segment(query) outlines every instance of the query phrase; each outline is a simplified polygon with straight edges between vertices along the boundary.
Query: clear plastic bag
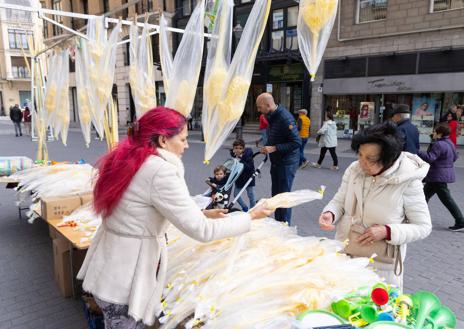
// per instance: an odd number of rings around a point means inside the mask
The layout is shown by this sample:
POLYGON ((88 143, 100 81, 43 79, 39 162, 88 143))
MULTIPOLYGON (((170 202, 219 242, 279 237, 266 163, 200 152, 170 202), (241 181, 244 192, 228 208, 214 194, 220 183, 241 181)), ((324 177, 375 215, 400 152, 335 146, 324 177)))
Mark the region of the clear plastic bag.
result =
POLYGON ((269 199, 261 199, 258 204, 265 203, 267 209, 268 208, 274 210, 278 208, 291 208, 310 201, 322 199, 323 193, 310 190, 297 190, 297 191, 281 193, 276 195, 269 199))
MULTIPOLYGON (((116 49, 121 29, 121 22, 114 26, 108 38, 107 32, 104 26, 104 17, 96 17, 88 19, 87 30, 88 41, 83 39, 80 40, 80 57, 79 66, 76 66, 76 76, 80 76, 84 81, 85 89, 78 90, 78 99, 81 98, 81 103, 89 106, 88 111, 84 110, 84 121, 87 121, 86 114, 88 113, 95 128, 101 138, 104 136, 104 114, 108 105, 112 102, 111 94, 114 78, 116 58, 116 49)), ((86 139, 87 144, 91 141, 86 139)))
POLYGON ((252 228, 249 232, 236 238, 229 238, 208 243, 198 243, 172 227, 168 232, 169 265, 167 275, 166 287, 163 292, 163 308, 162 329, 174 328, 185 319, 193 315, 193 319, 187 322, 186 329, 201 323, 203 328, 290 328, 293 316, 307 309, 327 309, 334 298, 354 290, 363 285, 377 282, 379 278, 371 269, 366 268, 370 261, 365 258, 353 259, 337 252, 343 248, 342 243, 333 240, 298 236, 296 228, 284 225, 271 219, 252 221, 252 228))
POLYGON ((149 26, 146 22, 139 37, 138 27, 135 23, 130 26, 130 58, 129 79, 132 91, 132 95, 136 109, 136 115, 138 119, 147 111, 156 107, 156 88, 153 67, 153 60, 151 40, 149 34, 149 26))
POLYGON ((200 72, 203 52, 204 38, 204 24, 205 8, 204 1, 200 1, 193 12, 186 27, 179 46, 173 61, 170 48, 167 41, 167 36, 166 21, 163 16, 160 22, 160 36, 161 40, 160 45, 161 61, 163 72, 163 79, 166 92, 166 99, 165 106, 174 109, 186 117, 190 114, 194 100, 200 72), (172 60, 172 65, 168 63, 172 60))
POLYGON ((205 139, 205 162, 209 161, 235 127, 243 112, 252 76, 256 55, 266 24, 270 12, 271 0, 256 0, 248 19, 245 26, 239 43, 231 63, 228 66, 230 55, 230 44, 232 28, 231 11, 232 2, 224 1, 219 7, 213 34, 209 51, 205 81, 203 112, 202 122, 205 139))
POLYGON ((76 63, 76 83, 79 120, 85 143, 88 148, 91 140, 91 114, 93 111, 91 104, 91 94, 90 87, 88 84, 89 79, 88 76, 88 71, 86 68, 86 64, 83 58, 86 51, 86 43, 81 42, 80 49, 76 49, 75 59, 76 63))
POLYGON ((336 16, 338 0, 301 0, 299 6, 299 14, 297 26, 299 48, 304 62, 311 76, 311 81, 314 81, 316 74, 332 30, 336 16))

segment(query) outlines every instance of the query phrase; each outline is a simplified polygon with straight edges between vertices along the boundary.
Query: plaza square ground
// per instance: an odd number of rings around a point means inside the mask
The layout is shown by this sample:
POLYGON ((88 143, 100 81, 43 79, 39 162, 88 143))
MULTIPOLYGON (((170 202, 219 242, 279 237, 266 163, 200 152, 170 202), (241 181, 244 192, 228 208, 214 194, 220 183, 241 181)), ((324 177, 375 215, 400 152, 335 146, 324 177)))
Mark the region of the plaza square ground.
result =
MULTIPOLYGON (((87 328, 80 299, 65 299, 61 297, 53 277, 52 241, 48 235, 48 225, 39 220, 31 225, 24 219, 19 221, 15 192, 2 186, 0 190, 0 328, 87 328)), ((464 253, 464 232, 450 232, 446 228, 454 223, 453 219, 435 196, 429 204, 434 228, 432 234, 426 239, 409 245, 405 268, 405 291, 410 292, 425 289, 436 293, 445 305, 449 306, 460 319, 457 328, 464 328, 464 302, 462 298, 464 291, 464 275, 463 271, 464 253)), ((301 235, 311 235, 333 237, 333 233, 325 233, 318 228, 317 219, 323 207, 331 198, 337 190, 344 170, 356 157, 349 147, 349 140, 340 140, 337 149, 340 161, 340 171, 335 172, 328 169, 331 165, 331 159, 328 153, 321 169, 310 168, 298 171, 293 189, 318 189, 320 185, 327 185, 327 190, 323 200, 309 203, 294 209, 292 224, 297 226, 301 235)), ((186 171, 186 179, 192 195, 204 192, 207 187, 203 180, 212 174, 213 165, 222 163, 228 156, 228 151, 225 147, 232 143, 232 138, 218 152, 209 166, 203 165, 203 155, 204 147, 198 132, 192 132, 190 139, 190 149, 186 151, 183 159, 186 171)), ((92 164, 106 151, 106 143, 94 139, 89 149, 85 149, 82 134, 75 128, 70 131, 67 148, 57 141, 49 143, 50 158, 57 161, 75 161, 83 159, 92 164)), ((35 159, 36 144, 26 137, 16 137, 10 120, 2 119, 0 123, 0 156, 24 155, 35 159)), ((459 206, 464 210, 464 159, 459 159, 456 165, 457 182, 449 186, 459 206)), ((255 193, 258 198, 270 196, 270 185, 269 164, 265 164, 261 176, 257 181, 255 193)), ((311 161, 316 161, 319 150, 312 138, 306 148, 306 156, 311 161)), ((258 135, 245 135, 245 139, 251 146, 258 135)), ((464 154, 464 149, 459 149, 460 154, 464 154)), ((342 272, 339 279, 343 279, 342 272)))

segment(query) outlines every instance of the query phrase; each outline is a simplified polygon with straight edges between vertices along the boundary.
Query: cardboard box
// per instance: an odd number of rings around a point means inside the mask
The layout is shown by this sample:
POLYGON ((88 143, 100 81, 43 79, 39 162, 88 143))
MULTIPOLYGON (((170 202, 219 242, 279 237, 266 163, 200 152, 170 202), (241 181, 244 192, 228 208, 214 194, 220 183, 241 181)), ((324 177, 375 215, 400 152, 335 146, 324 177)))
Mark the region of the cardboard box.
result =
POLYGON ((53 240, 54 269, 54 276, 63 297, 71 297, 73 288, 72 286, 73 282, 72 278, 76 278, 78 272, 85 258, 86 250, 81 250, 73 249, 73 274, 71 274, 70 249, 70 242, 62 237, 59 237, 53 240))
POLYGON ((68 297, 72 296, 72 287, 71 272, 70 263, 69 242, 61 238, 53 239, 54 270, 54 276, 63 297, 68 297))
POLYGON ((68 215, 77 208, 93 199, 93 193, 86 193, 77 195, 65 197, 57 197, 43 198, 41 201, 41 215, 44 219, 49 220, 60 219, 68 215))

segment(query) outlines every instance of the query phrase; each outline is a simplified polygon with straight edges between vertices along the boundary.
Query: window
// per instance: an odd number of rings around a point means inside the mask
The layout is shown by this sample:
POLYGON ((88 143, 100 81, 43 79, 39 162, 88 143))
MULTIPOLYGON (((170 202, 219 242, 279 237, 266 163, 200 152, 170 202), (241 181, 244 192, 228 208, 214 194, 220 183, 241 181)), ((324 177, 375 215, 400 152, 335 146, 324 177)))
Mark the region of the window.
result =
POLYGON ((283 9, 277 9, 272 12, 272 20, 271 43, 271 50, 278 51, 290 50, 294 50, 298 49, 297 31, 298 11, 298 6, 293 6, 283 9))
POLYGON ((297 27, 298 15, 298 6, 295 6, 287 8, 287 18, 286 41, 286 49, 289 49, 294 50, 298 49, 297 27))
POLYGON ((11 71, 13 78, 29 78, 29 72, 26 65, 25 61, 23 57, 11 57, 11 71))
POLYGON ((109 1, 107 0, 103 0, 103 13, 105 13, 109 12, 109 1))
POLYGON ((357 22, 360 23, 386 19, 387 15, 387 0, 358 0, 358 17, 357 22))
POLYGON ((10 50, 11 49, 28 49, 28 43, 27 41, 28 37, 33 35, 32 31, 19 30, 13 29, 8 29, 9 43, 10 50))
POLYGON ((191 0, 182 0, 182 10, 183 16, 187 16, 191 14, 192 10, 191 4, 191 0))
MULTIPOLYGON (((53 9, 55 10, 62 11, 61 0, 54 0, 53 5, 53 9)), ((63 32, 62 28, 54 24, 53 25, 53 33, 55 36, 60 34, 63 32)), ((62 16, 54 15, 54 20, 58 22, 59 23, 63 24, 63 21, 62 16)))
MULTIPOLYGON (((28 22, 32 22, 32 19, 31 12, 27 12, 22 10, 6 9, 5 8, 6 18, 8 20, 13 21, 28 22)), ((3 2, 7 4, 17 5, 24 6, 29 6, 31 5, 29 0, 4 0, 3 2)))
POLYGON ((432 12, 436 12, 455 9, 464 8, 464 0, 432 0, 432 12))
POLYGON ((281 51, 283 51, 284 47, 284 10, 282 9, 277 9, 272 12, 272 29, 271 38, 272 40, 271 44, 272 50, 281 51))

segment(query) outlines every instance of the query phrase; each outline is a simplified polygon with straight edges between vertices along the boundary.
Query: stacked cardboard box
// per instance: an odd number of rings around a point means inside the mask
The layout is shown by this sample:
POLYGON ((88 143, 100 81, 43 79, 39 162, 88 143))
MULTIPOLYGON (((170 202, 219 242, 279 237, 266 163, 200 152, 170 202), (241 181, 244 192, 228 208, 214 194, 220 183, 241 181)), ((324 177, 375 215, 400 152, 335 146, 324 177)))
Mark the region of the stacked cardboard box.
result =
POLYGON ((41 203, 41 215, 44 219, 49 220, 60 219, 68 215, 77 208, 82 205, 92 200, 92 193, 85 193, 64 197, 56 197, 42 198, 41 203))

